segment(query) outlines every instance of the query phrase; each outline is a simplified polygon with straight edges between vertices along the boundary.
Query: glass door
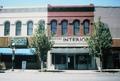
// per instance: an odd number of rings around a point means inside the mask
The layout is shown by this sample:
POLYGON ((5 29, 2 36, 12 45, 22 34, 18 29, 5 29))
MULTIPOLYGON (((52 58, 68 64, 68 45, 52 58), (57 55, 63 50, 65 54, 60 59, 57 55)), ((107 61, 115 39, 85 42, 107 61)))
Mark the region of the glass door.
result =
POLYGON ((74 56, 68 56, 67 59, 68 65, 68 69, 73 70, 74 68, 74 56))

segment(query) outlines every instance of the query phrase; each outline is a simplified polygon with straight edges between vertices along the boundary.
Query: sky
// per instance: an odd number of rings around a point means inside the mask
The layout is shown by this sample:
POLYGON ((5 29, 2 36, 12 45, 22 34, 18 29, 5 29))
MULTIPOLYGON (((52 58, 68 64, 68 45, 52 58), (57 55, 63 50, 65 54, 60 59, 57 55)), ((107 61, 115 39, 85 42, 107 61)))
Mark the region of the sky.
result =
POLYGON ((2 5, 4 7, 20 7, 27 6, 25 7, 30 6, 37 6, 45 4, 58 5, 87 5, 91 3, 95 5, 96 6, 120 6, 120 0, 0 0, 0 5, 2 5))

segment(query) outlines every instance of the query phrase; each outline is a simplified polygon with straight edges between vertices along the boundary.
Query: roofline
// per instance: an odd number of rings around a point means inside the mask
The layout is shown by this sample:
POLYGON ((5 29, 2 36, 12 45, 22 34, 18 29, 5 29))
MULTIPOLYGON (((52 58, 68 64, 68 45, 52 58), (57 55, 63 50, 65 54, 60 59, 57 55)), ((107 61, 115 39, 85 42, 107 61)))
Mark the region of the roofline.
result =
POLYGON ((6 7, 2 6, 1 9, 22 9, 29 8, 27 9, 32 8, 47 8, 49 6, 47 5, 41 5, 39 6, 20 6, 16 7, 12 6, 10 7, 6 7))
POLYGON ((73 8, 76 7, 74 8, 85 7, 94 7, 94 5, 93 4, 85 5, 52 5, 48 4, 48 8, 62 8, 60 7, 65 8, 73 8))
POLYGON ((96 8, 120 8, 120 6, 93 6, 96 8))

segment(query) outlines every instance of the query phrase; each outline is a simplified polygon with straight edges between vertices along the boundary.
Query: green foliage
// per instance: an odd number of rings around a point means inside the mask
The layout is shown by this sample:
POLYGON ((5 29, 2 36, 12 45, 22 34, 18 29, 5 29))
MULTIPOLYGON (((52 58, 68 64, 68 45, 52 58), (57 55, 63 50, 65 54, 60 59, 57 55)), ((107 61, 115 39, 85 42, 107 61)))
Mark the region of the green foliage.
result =
POLYGON ((102 22, 101 23, 100 17, 98 21, 99 22, 94 23, 94 30, 90 38, 87 39, 87 40, 89 47, 90 54, 96 57, 101 57, 103 53, 102 53, 104 49, 110 48, 112 44, 112 38, 108 27, 107 24, 106 24, 102 22))
POLYGON ((37 27, 32 39, 32 44, 31 45, 34 49, 35 47, 35 54, 37 54, 40 58, 40 60, 45 61, 47 57, 47 52, 52 48, 53 44, 50 40, 50 36, 49 38, 46 34, 45 27, 45 23, 43 21, 39 22, 39 23, 38 27, 37 27))

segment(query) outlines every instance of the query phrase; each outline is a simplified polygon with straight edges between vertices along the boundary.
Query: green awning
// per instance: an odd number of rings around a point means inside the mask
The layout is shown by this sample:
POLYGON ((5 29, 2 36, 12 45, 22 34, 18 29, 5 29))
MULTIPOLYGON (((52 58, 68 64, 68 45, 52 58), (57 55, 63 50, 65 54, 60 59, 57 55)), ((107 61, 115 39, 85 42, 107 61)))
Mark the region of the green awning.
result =
POLYGON ((52 48, 51 53, 62 54, 76 54, 85 53, 89 53, 89 49, 87 48, 52 48))

